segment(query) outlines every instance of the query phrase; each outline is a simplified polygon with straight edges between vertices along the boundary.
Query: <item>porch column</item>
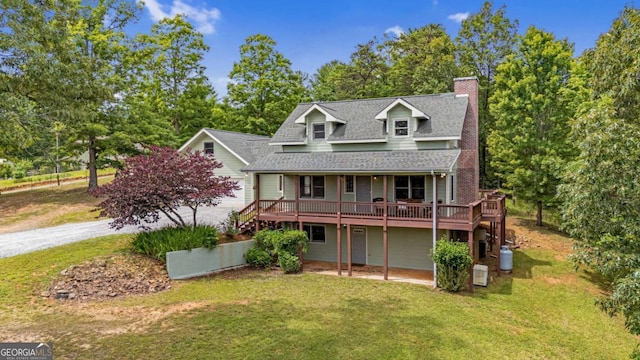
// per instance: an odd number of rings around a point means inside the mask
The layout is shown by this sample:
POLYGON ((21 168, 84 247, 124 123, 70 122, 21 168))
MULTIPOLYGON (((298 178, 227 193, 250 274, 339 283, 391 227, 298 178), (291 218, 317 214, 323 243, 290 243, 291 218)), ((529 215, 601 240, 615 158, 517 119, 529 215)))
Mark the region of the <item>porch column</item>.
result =
POLYGON ((383 180, 383 243, 384 263, 383 268, 384 266, 384 280, 388 280, 388 220, 387 207, 388 179, 388 175, 384 175, 383 180))
MULTIPOLYGON (((434 171, 431 173, 432 179, 432 249, 435 251, 437 239, 437 182, 434 171)), ((434 283, 432 287, 437 288, 437 267, 435 261, 433 263, 433 279, 434 283)))
POLYGON ((348 247, 347 251, 348 263, 348 276, 352 276, 352 263, 351 244, 351 224, 347 224, 347 241, 348 247))
POLYGON ((299 213, 299 201, 300 181, 300 176, 296 174, 295 178, 294 205, 295 220, 298 221, 299 213))
POLYGON ((256 211, 255 220, 255 230, 257 233, 260 229, 260 222, 259 218, 260 212, 260 175, 256 173, 255 186, 256 211))
POLYGON ((341 221, 341 188, 342 176, 338 175, 337 178, 337 200, 338 198, 337 205, 337 226, 336 224, 337 232, 337 262, 338 274, 341 275, 342 268, 341 255, 341 242, 342 238, 341 233, 341 226, 342 228, 341 221))
POLYGON ((473 293, 473 266, 476 262, 475 254, 474 249, 474 231, 472 230, 468 232, 468 243, 470 255, 472 259, 473 259, 471 268, 469 269, 469 273, 468 290, 473 293))

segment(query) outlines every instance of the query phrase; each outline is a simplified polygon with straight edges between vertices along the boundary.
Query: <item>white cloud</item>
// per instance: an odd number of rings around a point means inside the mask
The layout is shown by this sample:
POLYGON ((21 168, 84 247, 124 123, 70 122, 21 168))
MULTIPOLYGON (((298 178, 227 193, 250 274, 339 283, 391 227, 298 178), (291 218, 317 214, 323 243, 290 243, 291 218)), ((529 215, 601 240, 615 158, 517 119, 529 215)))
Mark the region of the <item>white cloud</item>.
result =
POLYGON ((403 29, 400 26, 396 25, 385 30, 385 34, 389 33, 393 33, 396 37, 399 37, 405 33, 403 29))
POLYGON ((151 18, 156 22, 168 17, 173 17, 179 14, 186 16, 188 20, 192 21, 196 25, 196 29, 204 34, 211 34, 215 32, 215 22, 220 19, 221 12, 216 8, 207 9, 205 8, 196 8, 180 0, 172 0, 172 5, 166 5, 162 4, 157 0, 145 0, 144 5, 149 11, 151 18), (168 6, 169 10, 165 11, 168 6))
POLYGON ((464 12, 466 13, 458 13, 447 16, 449 17, 447 18, 456 22, 460 23, 465 20, 470 16, 470 13, 468 12, 464 12))

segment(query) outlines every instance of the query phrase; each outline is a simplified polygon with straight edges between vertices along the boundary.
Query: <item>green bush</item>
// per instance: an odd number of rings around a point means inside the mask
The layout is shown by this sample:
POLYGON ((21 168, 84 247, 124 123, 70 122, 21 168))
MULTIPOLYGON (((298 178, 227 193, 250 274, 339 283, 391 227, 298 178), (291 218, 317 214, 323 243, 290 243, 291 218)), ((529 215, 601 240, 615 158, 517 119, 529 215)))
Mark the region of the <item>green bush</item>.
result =
POLYGON ((469 270, 473 262, 473 260, 469 253, 469 249, 466 243, 449 241, 443 238, 437 242, 435 251, 431 251, 432 257, 437 266, 437 285, 441 288, 449 291, 458 292, 466 286, 469 275, 469 270))
POLYGON ((14 166, 12 175, 14 179, 22 179, 26 177, 28 171, 33 169, 33 164, 31 161, 27 160, 19 160, 14 166))
MULTIPOLYGON (((269 265, 278 263, 285 273, 298 272, 301 267, 301 263, 297 255, 300 250, 304 253, 307 251, 309 242, 306 232, 298 230, 273 230, 265 229, 258 232, 254 235, 254 246, 250 251, 255 248, 262 251, 270 256, 269 265)), ((247 260, 249 263, 249 253, 247 253, 247 260)), ((256 255, 252 253, 252 257, 256 255)))
POLYGON ((240 233, 240 232, 236 227, 236 221, 239 215, 237 211, 233 210, 228 214, 226 219, 219 223, 217 227, 218 231, 227 235, 231 237, 240 233))
POLYGON ((168 227, 149 232, 143 232, 136 235, 132 243, 133 248, 135 252, 147 255, 159 260, 164 263, 166 262, 166 253, 171 251, 188 250, 195 248, 203 247, 211 249, 216 247, 218 238, 216 228, 210 226, 200 225, 195 228, 189 227, 168 227))
POLYGON ((297 256, 285 251, 281 251, 278 256, 278 262, 281 269, 287 274, 299 272, 301 267, 301 262, 297 256))
POLYGON ((256 268, 270 268, 273 262, 273 259, 271 254, 264 250, 260 249, 256 247, 251 247, 244 256, 248 264, 256 268))

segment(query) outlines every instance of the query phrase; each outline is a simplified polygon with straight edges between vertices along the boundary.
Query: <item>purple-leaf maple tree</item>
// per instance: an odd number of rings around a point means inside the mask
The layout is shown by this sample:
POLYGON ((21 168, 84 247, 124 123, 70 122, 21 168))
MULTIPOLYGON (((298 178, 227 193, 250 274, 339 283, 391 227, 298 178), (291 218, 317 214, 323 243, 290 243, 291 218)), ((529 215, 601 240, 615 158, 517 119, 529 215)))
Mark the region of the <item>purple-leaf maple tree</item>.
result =
POLYGON ((132 157, 126 160, 124 167, 112 182, 92 191, 93 196, 107 197, 97 206, 102 209, 100 215, 114 218, 110 225, 117 230, 127 225, 138 225, 143 228, 149 228, 141 223, 156 223, 162 214, 179 226, 187 226, 186 222, 178 212, 178 208, 184 206, 191 208, 193 215, 193 225, 195 229, 198 206, 217 206, 223 197, 235 197, 234 190, 240 189, 236 181, 232 181, 229 177, 215 176, 214 171, 223 165, 214 158, 198 151, 194 152, 188 151, 182 155, 172 148, 166 147, 150 147, 151 153, 132 157))

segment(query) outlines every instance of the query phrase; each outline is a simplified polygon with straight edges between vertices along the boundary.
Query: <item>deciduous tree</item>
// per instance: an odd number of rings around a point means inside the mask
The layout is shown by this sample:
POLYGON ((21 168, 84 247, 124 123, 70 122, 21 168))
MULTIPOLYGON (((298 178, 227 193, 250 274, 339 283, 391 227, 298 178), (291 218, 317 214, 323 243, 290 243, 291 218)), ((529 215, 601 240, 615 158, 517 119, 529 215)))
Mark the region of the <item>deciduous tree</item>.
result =
POLYGON ((489 111, 489 98, 493 95, 494 81, 497 67, 514 50, 517 32, 518 20, 510 20, 506 15, 506 8, 505 4, 494 11, 494 5, 492 1, 485 1, 480 11, 470 16, 462 22, 458 35, 455 40, 457 58, 461 68, 460 73, 464 76, 475 75, 479 81, 479 145, 480 187, 485 188, 498 186, 490 160, 490 155, 487 150, 487 137, 494 127, 495 120, 489 111))
MULTIPOLYGON (((619 314, 625 317, 625 325, 632 334, 640 335, 640 204, 640 141, 638 135, 640 131, 640 79, 637 75, 640 61, 640 9, 627 7, 613 23, 610 29, 597 40, 596 47, 585 52, 581 58, 590 76, 589 83, 593 89, 593 100, 584 104, 581 110, 581 114, 573 124, 572 140, 578 145, 579 155, 566 172, 566 184, 561 189, 563 204, 563 226, 575 240, 573 259, 577 265, 587 265, 603 275, 611 289, 610 294, 598 300, 601 308, 611 315, 619 314)), ((632 356, 640 360, 640 352, 637 346, 632 356)))
POLYGON ((223 165, 213 158, 200 152, 180 154, 174 149, 166 147, 151 147, 151 153, 132 157, 126 160, 124 168, 118 174, 112 183, 107 184, 91 192, 96 196, 107 196, 98 206, 102 209, 101 216, 108 216, 114 218, 110 225, 118 230, 127 225, 138 225, 157 222, 162 214, 179 226, 186 226, 187 224, 178 211, 181 206, 188 206, 192 211, 194 228, 195 228, 197 211, 200 206, 216 206, 224 196, 234 197, 234 191, 239 189, 237 182, 222 176, 216 176, 215 171, 223 165))
POLYGON ((386 42, 390 58, 389 79, 392 95, 405 95, 439 93, 453 91, 453 78, 457 76, 459 72, 455 57, 455 49, 454 44, 442 25, 436 24, 430 24, 417 29, 411 29, 397 38, 386 42))
POLYGON ((131 115, 145 121, 152 119, 161 120, 171 127, 177 140, 174 145, 182 143, 201 128, 211 125, 211 111, 215 103, 215 92, 205 75, 203 62, 204 54, 210 49, 204 42, 203 35, 195 30, 192 25, 178 14, 173 18, 166 18, 153 25, 150 34, 139 34, 133 44, 135 49, 130 55, 129 68, 135 76, 129 87, 127 97, 131 115))
POLYGON ((306 90, 303 84, 303 74, 291 68, 291 62, 275 49, 276 43, 273 39, 266 35, 258 34, 247 38, 245 43, 240 48, 240 60, 234 64, 229 76, 231 81, 228 85, 228 96, 230 103, 237 111, 238 120, 244 122, 244 131, 256 134, 272 136, 296 105, 306 96, 306 90))
POLYGON ((496 121, 495 128, 489 135, 488 144, 493 166, 509 188, 513 186, 519 198, 537 203, 537 224, 542 226, 542 212, 543 206, 557 205, 556 189, 560 182, 565 164, 575 156, 576 149, 568 139, 570 130, 569 121, 575 114, 573 98, 578 92, 568 86, 574 64, 572 46, 565 40, 557 40, 550 34, 531 26, 524 36, 520 37, 517 50, 498 66, 495 81, 495 93, 490 99, 490 110, 496 121))

